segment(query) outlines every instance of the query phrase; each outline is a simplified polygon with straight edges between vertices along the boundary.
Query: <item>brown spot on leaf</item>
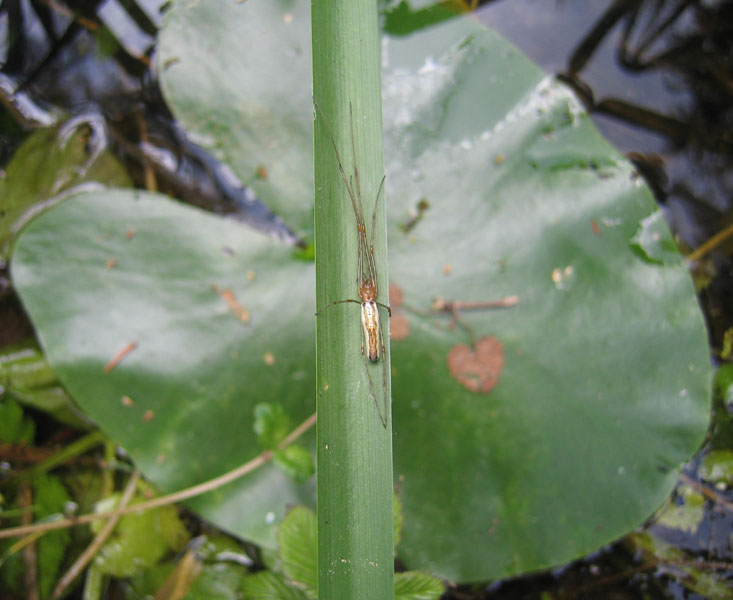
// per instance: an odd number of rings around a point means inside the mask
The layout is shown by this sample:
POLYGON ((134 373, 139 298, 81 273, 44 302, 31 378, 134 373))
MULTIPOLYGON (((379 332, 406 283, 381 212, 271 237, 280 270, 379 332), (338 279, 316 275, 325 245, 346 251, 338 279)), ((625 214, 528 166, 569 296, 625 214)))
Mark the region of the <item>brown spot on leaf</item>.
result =
POLYGON ((389 283, 389 290, 390 304, 392 308, 397 308, 403 303, 404 299, 404 295, 402 290, 397 284, 389 283))
POLYGON ((213 290, 220 295, 231 311, 239 318, 242 323, 247 324, 250 320, 250 314, 249 310, 238 302, 233 291, 229 289, 222 289, 213 283, 211 285, 213 290))
POLYGON ((397 341, 405 339, 409 333, 409 321, 407 315, 398 308, 403 304, 404 296, 402 289, 395 284, 390 283, 389 290, 390 302, 392 310, 392 314, 390 318, 389 333, 390 340, 397 341))
POLYGON ((398 341, 407 338, 409 334, 409 322, 406 314, 402 312, 394 313, 390 320, 390 339, 393 341, 398 341))
POLYGON ((590 219, 592 220, 590 221, 592 230, 595 235, 600 235, 600 229, 598 223, 594 220, 590 219))
POLYGON ((447 358, 448 366, 452 376, 456 378, 465 388, 475 393, 489 393, 497 384, 505 362, 503 347, 499 340, 491 336, 487 336, 477 341, 474 350, 464 344, 459 344, 452 347, 447 358))

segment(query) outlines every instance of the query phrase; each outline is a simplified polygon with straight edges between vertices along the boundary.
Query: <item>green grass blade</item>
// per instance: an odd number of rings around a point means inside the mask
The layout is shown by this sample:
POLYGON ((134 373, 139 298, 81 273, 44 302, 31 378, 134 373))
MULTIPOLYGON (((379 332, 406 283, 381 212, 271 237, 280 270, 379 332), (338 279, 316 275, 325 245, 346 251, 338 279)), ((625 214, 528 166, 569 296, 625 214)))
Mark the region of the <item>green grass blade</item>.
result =
MULTIPOLYGON (((318 555, 320 599, 373 598, 381 600, 393 598, 392 476, 389 347, 376 363, 370 363, 363 357, 359 306, 352 302, 329 305, 340 300, 357 299, 358 239, 355 216, 346 184, 339 173, 335 144, 348 182, 357 197, 350 120, 353 111, 353 139, 366 228, 371 237, 372 215, 376 214, 374 249, 381 303, 388 305, 385 215, 385 200, 381 198, 375 214, 374 206, 383 172, 380 70, 380 51, 375 0, 358 0, 342 3, 318 0, 312 3, 314 96, 319 108, 315 124, 315 221, 317 304, 320 311, 317 320, 318 555)), ((385 309, 380 309, 384 340, 388 340, 388 320, 385 309)))

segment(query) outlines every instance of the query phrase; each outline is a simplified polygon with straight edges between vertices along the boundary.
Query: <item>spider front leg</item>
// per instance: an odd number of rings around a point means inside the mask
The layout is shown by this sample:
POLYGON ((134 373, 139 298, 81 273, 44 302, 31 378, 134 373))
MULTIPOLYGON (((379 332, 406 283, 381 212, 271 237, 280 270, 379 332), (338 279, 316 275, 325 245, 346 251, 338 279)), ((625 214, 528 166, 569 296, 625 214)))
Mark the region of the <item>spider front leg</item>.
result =
POLYGON ((315 317, 323 313, 330 308, 337 304, 344 303, 349 303, 347 302, 355 303, 361 305, 361 302, 357 300, 353 299, 344 299, 346 300, 341 300, 333 302, 329 304, 320 310, 315 313, 315 317))

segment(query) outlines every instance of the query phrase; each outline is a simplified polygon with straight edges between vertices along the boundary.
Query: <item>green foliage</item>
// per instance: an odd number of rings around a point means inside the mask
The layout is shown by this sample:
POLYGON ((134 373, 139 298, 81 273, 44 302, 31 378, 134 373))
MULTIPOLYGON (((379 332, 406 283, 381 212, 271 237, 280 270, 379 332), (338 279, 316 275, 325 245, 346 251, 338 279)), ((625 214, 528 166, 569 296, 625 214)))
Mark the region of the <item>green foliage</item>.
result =
POLYGON ((298 484, 303 484, 313 476, 315 470, 312 453, 300 445, 292 444, 283 449, 276 448, 294 428, 282 405, 267 403, 260 403, 254 407, 255 418, 254 425, 254 430, 257 436, 258 442, 263 449, 274 450, 273 457, 277 465, 298 484))
MULTIPOLYGON (((95 567, 103 574, 118 577, 127 577, 132 576, 158 563, 168 552, 180 550, 185 544, 189 536, 178 516, 178 512, 175 506, 167 506, 136 513, 131 513, 122 516, 116 528, 95 559, 95 567)), ((115 509, 121 495, 117 493, 97 503, 98 513, 115 509)), ((104 521, 95 521, 91 528, 97 533, 104 525, 104 521)))
MULTIPOLYGON (((684 263, 656 243, 662 220, 646 221, 655 211, 650 193, 634 181, 632 168, 598 136, 575 99, 501 39, 460 17, 407 38, 387 38, 385 114, 390 281, 400 287, 405 302, 392 311, 409 325, 406 338, 392 340, 395 464, 406 521, 399 554, 406 564, 461 581, 499 577, 566 561, 626 533, 659 506, 676 480, 677 467, 697 448, 707 426, 710 374, 705 330, 684 263), (470 333, 500 343, 504 366, 488 394, 467 389, 475 372, 459 380, 448 361, 454 347, 480 364, 470 333), (511 310, 461 312, 463 325, 432 311, 433 299, 490 300, 517 294, 521 302, 511 310), (402 229, 423 197, 430 205, 409 233, 402 229)), ((11 273, 55 371, 86 412, 128 450, 147 477, 169 492, 220 474, 261 451, 252 429, 253 407, 264 399, 277 399, 295 423, 313 412, 314 268, 268 238, 149 193, 109 191, 76 195, 30 224, 17 242, 11 273), (248 325, 233 316, 211 284, 234 293, 253 315, 248 325), (109 374, 102 371, 108 360, 134 339, 139 347, 109 374), (116 269, 104 267, 111 256, 117 259, 116 269), (258 275, 253 281, 241 276, 250 269, 258 275)), ((251 2, 242 4, 176 3, 169 13, 159 52, 162 84, 177 117, 197 139, 208 140, 242 178, 265 158, 271 178, 256 190, 295 228, 307 233, 312 213, 311 91, 292 82, 308 81, 307 27, 294 27, 283 18, 284 9, 299 24, 308 20, 308 2, 251 2)), ((219 525, 270 547, 288 505, 314 504, 313 486, 300 486, 270 467, 188 504, 219 525)), ((353 305, 332 309, 350 328, 353 305)), ((719 377, 723 402, 732 390, 719 377)), ((348 343, 359 352, 358 332, 348 343)))
POLYGON ((29 136, 15 153, 8 166, 4 177, 0 178, 0 196, 3 200, 3 209, 0 213, 0 264, 8 258, 12 241, 22 226, 53 202, 46 202, 53 198, 58 198, 61 193, 81 183, 94 181, 116 185, 129 185, 129 178, 119 162, 108 152, 101 153, 96 159, 88 154, 88 131, 82 127, 73 132, 66 140, 59 138, 59 130, 55 128, 42 129, 29 136))
POLYGON ((299 445, 292 444, 283 449, 274 450, 274 459, 277 465, 298 484, 304 484, 313 477, 315 471, 315 467, 311 451, 299 445))
MULTIPOLYGON (((661 504, 675 481, 675 468, 697 448, 707 427, 710 374, 706 336, 688 274, 648 190, 635 177, 633 168, 601 138, 572 94, 534 66, 505 41, 465 18, 453 18, 417 32, 406 21, 398 28, 391 13, 390 31, 413 32, 411 36, 384 36, 384 122, 390 280, 402 293, 404 306, 393 307, 394 317, 408 323, 406 338, 392 339, 395 475, 405 479, 399 490, 407 518, 399 555, 408 563, 459 580, 499 577, 566 561, 612 540, 637 525, 661 504), (463 326, 451 328, 449 316, 431 313, 434 298, 487 301, 514 295, 521 299, 513 309, 461 312, 463 326), (482 369, 497 356, 470 348, 471 338, 491 342, 503 366, 494 381, 482 369), (422 198, 430 205, 416 225, 404 232, 422 198), (460 352, 463 373, 449 359, 460 352)), ((256 190, 296 228, 312 199, 309 176, 289 150, 306 146, 313 121, 307 90, 294 89, 285 104, 275 100, 279 84, 269 74, 276 71, 284 81, 308 81, 308 54, 284 57, 280 49, 309 46, 303 28, 282 25, 307 21, 308 2, 252 2, 240 8, 208 10, 203 4, 174 7, 161 38, 159 64, 176 63, 162 72, 164 90, 174 113, 198 139, 208 140, 240 175, 253 170, 257 156, 240 148, 262 148, 257 129, 266 134, 269 162, 287 165, 274 183, 256 190), (219 61, 210 61, 210 31, 217 31, 219 61)), ((353 327, 349 305, 331 309, 334 330, 353 327)), ((324 107, 330 121, 338 123, 345 113, 324 107)), ((334 237, 349 259, 351 247, 334 237)), ((350 229, 336 231, 348 242, 350 229)), ((349 344, 360 344, 357 331, 349 344)))
POLYGON ((79 429, 89 429, 89 421, 85 419, 63 388, 38 346, 35 342, 25 342, 0 349, 0 385, 9 396, 29 406, 48 413, 61 422, 79 429))
POLYGON ((253 427, 257 436, 258 442, 263 449, 275 449, 278 445, 287 435, 292 429, 292 425, 282 405, 269 403, 259 403, 254 408, 254 414, 255 418, 253 427))
POLYGON ((707 600, 730 600, 730 584, 717 574, 704 566, 699 566, 682 551, 649 532, 635 532, 629 536, 629 544, 633 549, 641 554, 644 560, 652 561, 663 568, 665 563, 669 563, 671 568, 680 574, 678 578, 685 588, 707 600))
MULTIPOLYGON (((49 598, 51 591, 57 582, 61 567, 66 561, 71 541, 71 535, 67 528, 46 533, 35 542, 36 546, 35 553, 37 561, 38 587, 41 598, 49 598)), ((63 512, 66 504, 71 498, 59 477, 44 474, 34 478, 31 486, 33 503, 34 519, 40 521, 63 512)), ((24 566, 20 549, 12 552, 12 545, 17 540, 0 540, 0 588, 19 597, 24 593, 23 580, 24 566)))
POLYGON ((253 600, 306 600, 307 596, 300 590, 287 584, 285 578, 280 574, 269 571, 263 571, 246 577, 242 586, 242 590, 247 598, 253 600))
POLYGON ((317 560, 317 525, 314 513, 309 509, 302 507, 295 507, 288 514, 280 528, 278 538, 282 568, 283 572, 289 580, 304 589, 309 598, 316 599, 318 565, 317 560))
POLYGON ((676 501, 666 503, 665 507, 655 519, 655 524, 672 529, 683 531, 690 535, 694 535, 697 531, 700 524, 703 520, 705 499, 699 492, 691 488, 685 486, 678 495, 676 501))
POLYGON ((401 539, 402 531, 404 523, 404 516, 402 504, 400 501, 397 492, 393 496, 393 526, 394 546, 397 547, 401 539))
POLYGON ((29 443, 33 440, 35 431, 35 425, 33 421, 25 417, 22 407, 15 401, 6 397, 4 398, 0 397, 0 441, 4 443, 29 443))
POLYGON ((724 332, 723 339, 723 345, 720 354, 722 360, 730 361, 733 356, 733 328, 729 328, 724 332))
MULTIPOLYGON (((259 572, 246 577, 244 587, 246 597, 255 600, 291 599, 296 600, 317 598, 317 526, 315 514, 309 509, 302 507, 296 507, 289 512, 280 528, 278 535, 280 567, 282 574, 275 570, 259 572)), ((395 574, 394 594, 397 600, 436 600, 444 592, 444 584, 437 578, 424 573, 411 571, 395 574)), ((395 538, 399 537, 399 531, 395 531, 395 538)))
POLYGON ((240 597, 249 598, 244 592, 245 583, 247 580, 246 569, 241 565, 233 563, 219 562, 202 565, 201 571, 185 596, 185 600, 229 600, 240 597))
POLYGON ((410 572, 398 573, 395 574, 395 600, 438 600, 445 590, 444 584, 438 579, 431 575, 419 572, 411 571, 410 572))
POLYGON ((733 451, 729 449, 723 450, 713 450, 704 455, 699 466, 698 475, 701 479, 717 486, 722 485, 728 487, 733 486, 733 451))
POLYGON ((181 594, 185 593, 186 600, 228 600, 234 598, 250 598, 243 594, 243 586, 249 571, 248 566, 253 563, 240 544, 227 536, 212 534, 193 539, 183 554, 174 561, 158 563, 132 577, 129 581, 131 592, 126 596, 127 600, 143 600, 155 597, 164 597, 173 588, 181 594))
MULTIPOLYGON (((71 538, 71 532, 66 528, 45 533, 37 542, 37 558, 39 591, 42 598, 49 598, 52 591, 58 581, 61 567, 67 560, 67 555, 71 538)), ((42 520, 52 515, 63 514, 66 503, 72 500, 60 478, 52 475, 41 475, 34 478, 33 483, 35 514, 36 520, 42 520)))

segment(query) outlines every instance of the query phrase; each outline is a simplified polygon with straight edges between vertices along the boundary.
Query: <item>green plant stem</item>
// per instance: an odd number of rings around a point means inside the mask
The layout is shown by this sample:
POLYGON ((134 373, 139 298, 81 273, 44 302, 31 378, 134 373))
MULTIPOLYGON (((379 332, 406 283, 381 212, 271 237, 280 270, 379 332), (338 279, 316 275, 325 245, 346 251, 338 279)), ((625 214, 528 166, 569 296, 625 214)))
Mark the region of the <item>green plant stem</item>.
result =
POLYGON ((28 479, 32 479, 50 471, 62 464, 84 454, 92 448, 104 442, 105 438, 102 432, 97 430, 89 433, 65 447, 56 454, 41 462, 28 471, 28 473, 24 476, 28 479))
MULTIPOLYGON (((359 305, 352 303, 330 304, 339 300, 358 299, 357 280, 358 237, 354 213, 329 135, 330 126, 347 177, 356 189, 353 167, 350 115, 353 110, 354 142, 365 221, 369 237, 377 192, 383 175, 379 32, 377 24, 377 9, 375 0, 352 0, 345 2, 314 0, 312 6, 314 96, 319 108, 315 123, 315 240, 318 314, 317 324, 318 569, 318 596, 320 600, 352 598, 383 600, 393 598, 392 472, 389 347, 374 364, 363 358, 359 305)), ((385 215, 385 200, 381 197, 376 212, 374 247, 381 303, 388 305, 385 215)), ((389 339, 387 314, 380 308, 384 340, 389 339)))

